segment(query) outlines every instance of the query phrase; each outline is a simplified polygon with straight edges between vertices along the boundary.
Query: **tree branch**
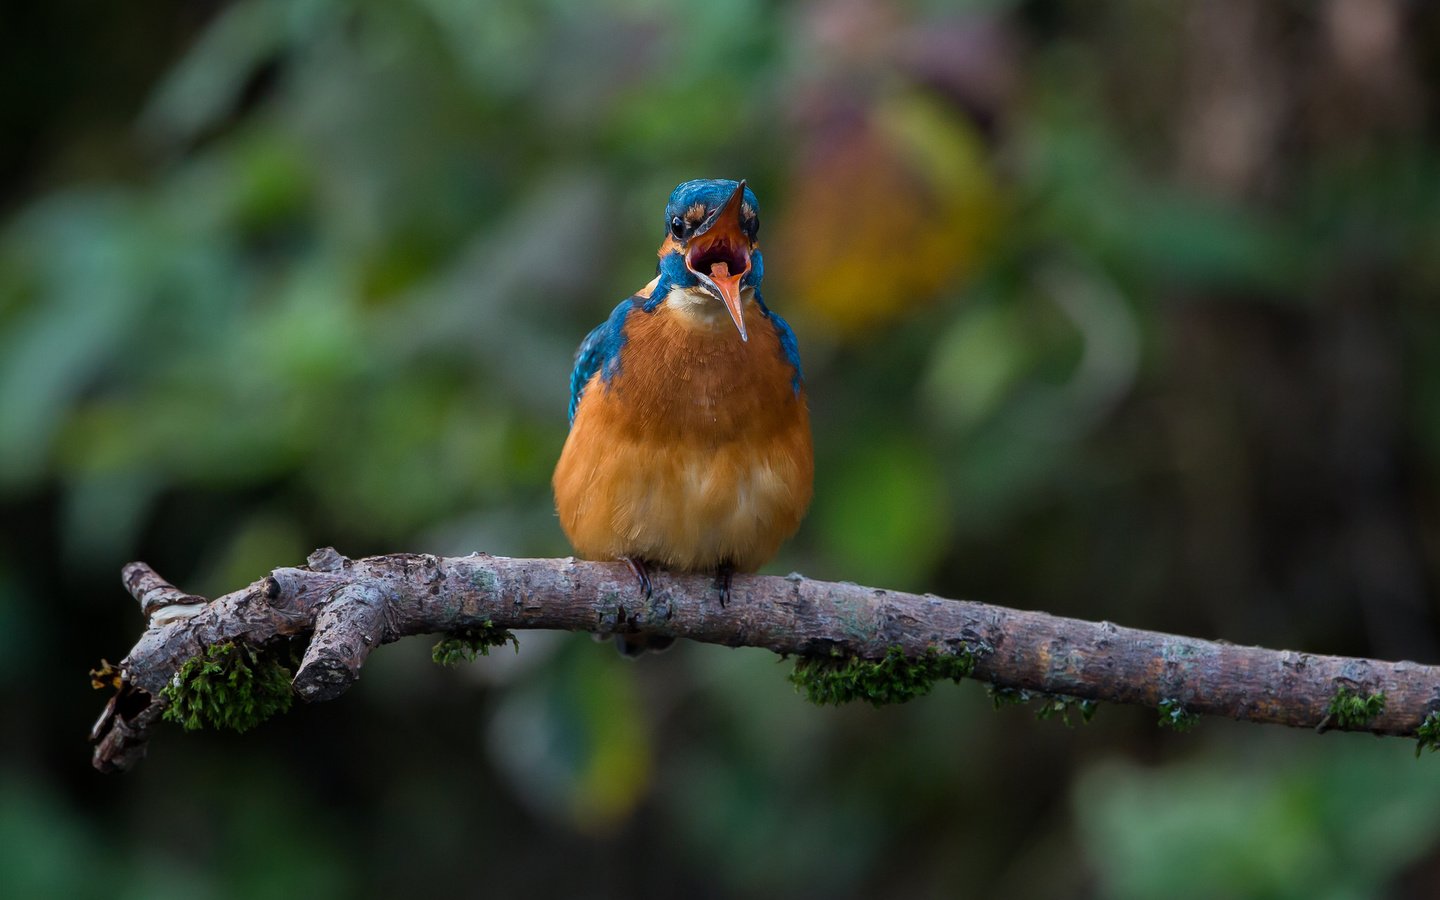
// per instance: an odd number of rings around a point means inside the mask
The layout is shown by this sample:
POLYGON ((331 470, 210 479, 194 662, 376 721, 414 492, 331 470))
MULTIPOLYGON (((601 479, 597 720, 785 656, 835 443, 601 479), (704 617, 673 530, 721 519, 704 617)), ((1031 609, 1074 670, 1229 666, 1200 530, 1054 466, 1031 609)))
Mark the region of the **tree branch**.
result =
POLYGON ((598 633, 651 633, 731 646, 756 646, 783 654, 880 660, 895 647, 912 659, 934 653, 975 655, 973 677, 997 687, 1277 724, 1413 736, 1440 706, 1440 667, 1245 647, 981 604, 787 576, 736 576, 724 607, 708 577, 654 572, 652 598, 642 597, 626 565, 561 559, 514 559, 482 555, 454 558, 402 554, 351 560, 328 548, 311 555, 306 567, 277 569, 252 585, 209 602, 174 588, 142 562, 126 565, 122 579, 149 619, 149 627, 120 665, 120 686, 93 729, 94 765, 104 771, 123 770, 138 762, 167 702, 162 695, 188 661, 211 647, 234 641, 258 648, 297 636, 313 634, 292 686, 305 701, 333 699, 353 683, 372 648, 408 635, 491 629, 557 629, 598 633), (1371 700, 1363 714, 1337 714, 1335 704, 1347 696, 1371 700))

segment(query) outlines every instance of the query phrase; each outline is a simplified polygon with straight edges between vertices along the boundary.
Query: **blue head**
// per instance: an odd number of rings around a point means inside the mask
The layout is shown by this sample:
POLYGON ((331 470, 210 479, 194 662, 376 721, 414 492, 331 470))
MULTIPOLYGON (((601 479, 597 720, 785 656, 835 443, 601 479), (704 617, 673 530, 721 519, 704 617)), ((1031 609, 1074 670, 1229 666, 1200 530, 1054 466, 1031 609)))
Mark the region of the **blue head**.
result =
POLYGON ((759 221, 758 201, 743 181, 701 179, 685 182, 674 190, 665 209, 666 236, 659 250, 661 278, 671 287, 699 287, 726 307, 743 340, 748 340, 744 323, 741 290, 746 287, 758 289, 763 273, 763 263, 757 240, 759 221))

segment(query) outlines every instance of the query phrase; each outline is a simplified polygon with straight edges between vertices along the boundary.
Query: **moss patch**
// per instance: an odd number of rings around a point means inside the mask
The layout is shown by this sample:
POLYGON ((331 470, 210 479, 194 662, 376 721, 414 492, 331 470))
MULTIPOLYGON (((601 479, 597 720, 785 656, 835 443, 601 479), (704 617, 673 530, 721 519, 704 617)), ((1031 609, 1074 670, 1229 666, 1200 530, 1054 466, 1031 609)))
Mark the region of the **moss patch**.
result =
POLYGON ((162 719, 182 725, 187 732, 204 728, 245 731, 274 715, 288 711, 293 699, 291 669, 279 662, 279 652, 262 650, 240 642, 227 642, 206 647, 204 652, 186 661, 172 681, 160 692, 167 705, 162 719))
POLYGON ((1192 729, 1199 721, 1199 715, 1186 710, 1181 701, 1167 698, 1160 701, 1158 708, 1159 717, 1158 722, 1160 726, 1179 732, 1186 732, 1192 729))
POLYGON ((487 656, 491 647, 501 646, 507 643, 513 644, 517 653, 519 648, 517 639, 510 631, 496 627, 489 619, 481 626, 449 633, 432 647, 432 659, 435 663, 448 666, 464 662, 472 662, 480 656, 487 656))
POLYGON ((1376 716, 1384 712, 1386 704, 1386 697, 1383 691, 1364 695, 1341 684, 1331 700, 1327 712, 1333 726, 1340 728, 1355 728, 1363 726, 1376 716))
POLYGON ((1417 741, 1416 752, 1417 759, 1423 751, 1427 749, 1433 752, 1440 749, 1440 711, 1429 713, 1418 728, 1416 734, 1417 741))
POLYGON ((1036 717, 1041 720, 1057 717, 1068 727, 1072 726, 1070 716, 1076 713, 1082 723, 1088 723, 1093 717, 1098 708, 1097 701, 1061 694, 1045 694, 1042 698, 1042 703, 1036 708, 1036 717))
POLYGON ((1077 714, 1081 723, 1088 723, 1098 709, 1098 702, 1069 695, 1015 688, 988 686, 987 691, 996 710, 1007 706, 1020 705, 1036 702, 1035 715, 1037 719, 1046 720, 1057 717, 1068 727, 1073 727, 1071 716, 1077 714))
POLYGON ((987 685, 987 693, 991 700, 994 709, 999 710, 1009 706, 1024 705, 1036 697, 1036 693, 1023 689, 987 685))
POLYGON ((969 650, 943 654, 932 648, 920 657, 908 658, 900 647, 893 645, 882 659, 874 660, 845 655, 806 657, 798 659, 789 679, 811 703, 837 705, 857 700, 880 706, 905 702, 928 693, 936 681, 946 679, 958 682, 973 671, 977 655, 969 650))

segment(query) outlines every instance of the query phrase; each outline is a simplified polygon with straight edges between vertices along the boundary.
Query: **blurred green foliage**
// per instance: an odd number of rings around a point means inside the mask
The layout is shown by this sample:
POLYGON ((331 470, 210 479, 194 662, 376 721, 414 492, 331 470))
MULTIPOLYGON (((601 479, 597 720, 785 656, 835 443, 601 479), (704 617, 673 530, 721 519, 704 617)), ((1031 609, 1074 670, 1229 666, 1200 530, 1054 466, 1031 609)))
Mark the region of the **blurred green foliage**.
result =
MULTIPOLYGON (((1325 753, 1258 771, 1231 748, 1157 772, 1115 761, 1088 772, 1077 785, 1073 801, 1087 842, 1102 862, 1101 881, 1106 895, 1120 898, 1191 897, 1355 898, 1376 896, 1378 886, 1433 850, 1433 836, 1440 825, 1440 779, 1414 779, 1412 770, 1397 765, 1393 754, 1366 736, 1333 743, 1325 753)), ((1424 894, 1416 884, 1413 896, 1424 894)))
POLYGON ((1433 773, 1402 745, 1213 725, 1182 737, 1156 729, 1151 712, 1118 709, 1080 731, 994 711, 974 686, 948 687, 902 708, 811 708, 767 653, 686 646, 631 666, 583 637, 521 634, 522 651, 443 671, 407 641, 377 653, 343 703, 302 708, 246 735, 163 735, 141 770, 118 780, 88 772, 82 735, 101 703, 83 673, 132 644, 140 623, 114 576, 128 558, 144 558, 189 591, 222 593, 330 543, 346 552, 565 554, 547 483, 563 437, 570 354, 588 328, 651 275, 665 196, 688 177, 749 177, 762 202, 767 301, 795 324, 805 361, 819 456, 814 510, 772 568, 1301 650, 1436 660, 1440 547, 1440 185, 1436 92, 1440 20, 1427 4, 1082 3, 1076 0, 704 4, 311 0, 149 4, 120 14, 67 1, 22 9, 0 34, 0 111, 10 140, 0 154, 0 701, 0 871, 14 896, 345 896, 424 892, 546 895, 1434 896, 1440 889, 1433 773))

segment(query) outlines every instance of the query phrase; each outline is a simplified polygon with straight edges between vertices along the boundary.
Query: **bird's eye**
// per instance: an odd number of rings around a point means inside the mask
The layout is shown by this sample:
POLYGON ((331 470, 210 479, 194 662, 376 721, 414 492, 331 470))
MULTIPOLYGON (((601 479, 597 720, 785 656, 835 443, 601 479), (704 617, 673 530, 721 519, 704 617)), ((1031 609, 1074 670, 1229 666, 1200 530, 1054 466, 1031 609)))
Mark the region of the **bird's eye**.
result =
POLYGON ((755 240, 758 234, 759 226, 759 221, 758 216, 751 216, 743 221, 742 226, 743 231, 751 241, 755 240))
POLYGON ((683 239, 685 228, 685 223, 680 216, 674 216, 670 222, 670 233, 678 240, 683 239))

